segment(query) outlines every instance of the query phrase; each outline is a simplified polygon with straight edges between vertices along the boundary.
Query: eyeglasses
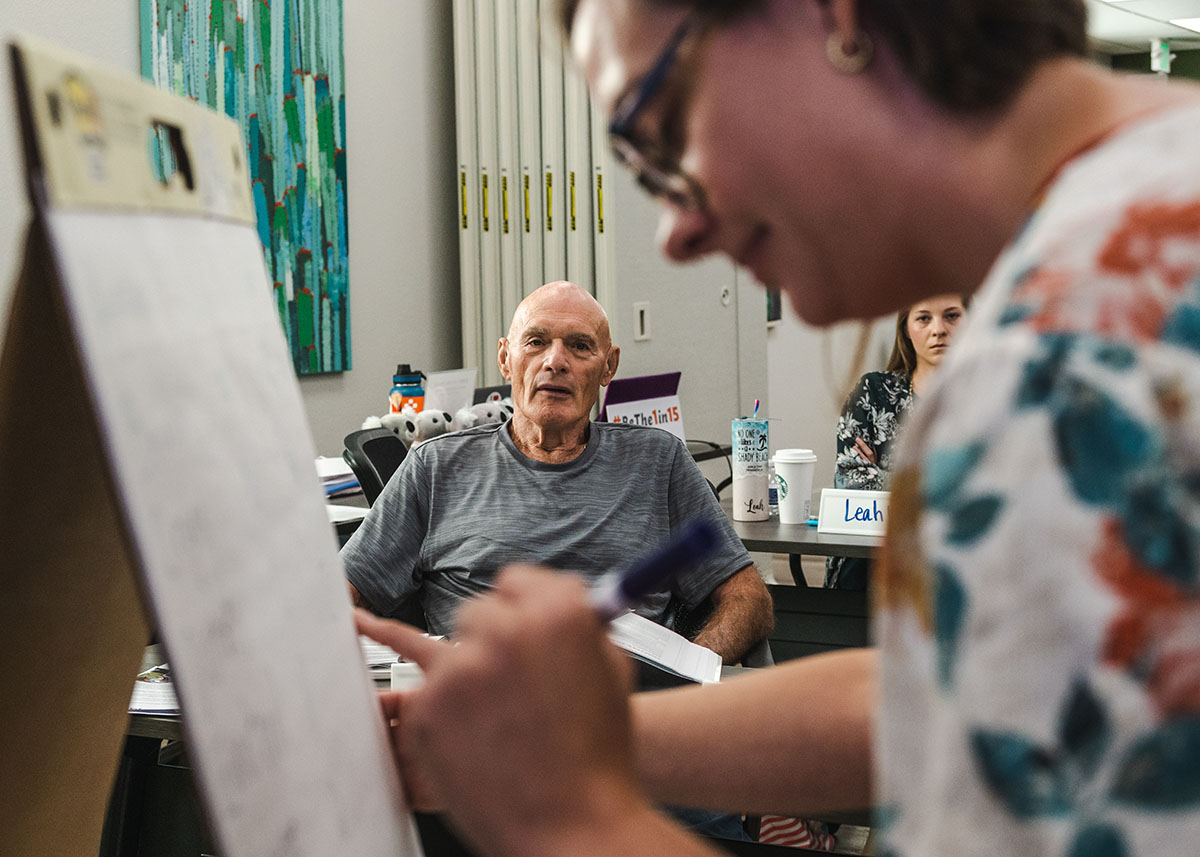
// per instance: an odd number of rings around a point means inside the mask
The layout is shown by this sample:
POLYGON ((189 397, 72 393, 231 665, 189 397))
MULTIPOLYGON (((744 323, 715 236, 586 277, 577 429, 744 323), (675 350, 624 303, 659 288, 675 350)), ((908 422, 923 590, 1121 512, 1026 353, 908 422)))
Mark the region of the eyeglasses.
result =
POLYGON ((674 206, 686 209, 698 209, 704 206, 704 189, 689 175, 681 169, 675 157, 637 138, 635 127, 642 112, 660 91, 676 63, 680 47, 688 37, 702 28, 705 20, 696 10, 689 14, 676 28, 648 73, 618 103, 608 127, 610 142, 615 156, 635 173, 639 184, 653 196, 665 199, 674 206))

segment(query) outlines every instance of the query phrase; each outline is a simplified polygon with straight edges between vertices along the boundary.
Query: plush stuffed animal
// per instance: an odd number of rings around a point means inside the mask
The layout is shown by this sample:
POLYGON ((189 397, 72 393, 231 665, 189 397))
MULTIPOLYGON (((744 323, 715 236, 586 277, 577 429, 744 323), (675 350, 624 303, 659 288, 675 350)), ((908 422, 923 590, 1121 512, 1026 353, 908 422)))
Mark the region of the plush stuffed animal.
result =
POLYGON ((458 431, 471 428, 475 425, 475 416, 469 407, 462 407, 453 416, 450 427, 450 431, 458 431))
POLYGON ((410 445, 414 446, 450 431, 452 416, 449 412, 434 410, 424 410, 416 414, 415 431, 410 445))
POLYGON ((470 410, 475 417, 475 425, 483 425, 506 422, 511 417, 511 412, 505 410, 499 401, 489 401, 491 400, 471 405, 470 410))
POLYGON ((362 423, 361 429, 385 428, 393 432, 405 443, 406 447, 410 447, 418 430, 417 420, 418 414, 411 405, 406 405, 401 413, 387 413, 380 417, 374 416, 368 416, 362 423))
POLYGON ((512 395, 501 397, 500 392, 491 392, 486 399, 487 403, 498 407, 503 411, 501 422, 511 418, 514 412, 514 407, 512 395))
POLYGON ((472 427, 506 422, 511 416, 511 407, 504 406, 497 395, 493 394, 494 398, 460 409, 454 416, 451 430, 459 430, 472 427))
POLYGON ((387 413, 380 418, 381 427, 388 429, 398 436, 407 446, 411 446, 413 438, 417 430, 416 418, 418 413, 411 409, 406 409, 400 413, 387 413))
POLYGON ((365 419, 362 428, 385 428, 393 432, 410 448, 439 435, 451 430, 452 415, 445 411, 427 410, 418 412, 407 406, 399 413, 391 413, 378 417, 371 416, 365 419))

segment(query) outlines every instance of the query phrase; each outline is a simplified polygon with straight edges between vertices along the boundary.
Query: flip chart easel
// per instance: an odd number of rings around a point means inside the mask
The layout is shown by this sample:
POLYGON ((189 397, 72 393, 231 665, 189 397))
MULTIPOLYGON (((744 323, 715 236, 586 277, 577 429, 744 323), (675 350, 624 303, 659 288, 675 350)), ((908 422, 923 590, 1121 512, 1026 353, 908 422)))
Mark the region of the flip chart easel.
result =
POLYGON ((313 466, 313 446, 268 281, 254 220, 243 146, 235 123, 204 108, 25 37, 11 47, 33 215, 0 363, 0 524, 4 528, 0 639, 0 822, 7 854, 95 855, 122 742, 132 684, 151 625, 167 650, 184 714, 184 728, 199 789, 222 857, 421 854, 414 827, 402 801, 372 683, 361 662, 343 576, 313 466), (170 152, 168 176, 151 169, 151 140, 170 152))

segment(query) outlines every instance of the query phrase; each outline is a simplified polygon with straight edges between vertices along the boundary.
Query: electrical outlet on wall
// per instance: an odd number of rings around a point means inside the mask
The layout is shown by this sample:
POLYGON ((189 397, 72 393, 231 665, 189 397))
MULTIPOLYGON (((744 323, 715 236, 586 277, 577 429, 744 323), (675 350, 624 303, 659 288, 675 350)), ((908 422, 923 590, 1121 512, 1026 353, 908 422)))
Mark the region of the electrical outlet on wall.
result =
POLYGON ((650 302, 646 301, 633 302, 634 318, 634 324, 633 341, 648 341, 651 337, 650 314, 650 302))

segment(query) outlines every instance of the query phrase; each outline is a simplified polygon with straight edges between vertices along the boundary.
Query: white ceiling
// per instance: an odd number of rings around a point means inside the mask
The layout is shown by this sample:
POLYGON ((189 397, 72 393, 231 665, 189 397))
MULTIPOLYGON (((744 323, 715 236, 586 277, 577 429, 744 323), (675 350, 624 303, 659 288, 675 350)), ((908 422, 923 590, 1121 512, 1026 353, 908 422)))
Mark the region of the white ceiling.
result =
POLYGON ((1168 20, 1183 18, 1200 18, 1200 0, 1129 0, 1125 2, 1106 2, 1102 0, 1086 0, 1089 16, 1089 32, 1095 50, 1109 54, 1148 53, 1150 39, 1169 39, 1172 49, 1200 49, 1200 33, 1170 24, 1168 20))

